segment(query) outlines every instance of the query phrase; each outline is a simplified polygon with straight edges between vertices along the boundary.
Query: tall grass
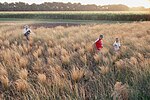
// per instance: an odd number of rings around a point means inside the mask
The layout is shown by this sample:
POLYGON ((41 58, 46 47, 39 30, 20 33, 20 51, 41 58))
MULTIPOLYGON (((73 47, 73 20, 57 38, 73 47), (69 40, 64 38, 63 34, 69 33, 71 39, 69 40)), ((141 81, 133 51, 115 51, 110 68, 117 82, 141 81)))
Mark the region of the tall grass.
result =
POLYGON ((74 27, 70 27, 66 28, 59 26, 55 28, 48 28, 40 27, 36 29, 31 29, 35 34, 31 34, 31 40, 29 44, 25 40, 22 35, 22 24, 0 23, 0 91, 3 100, 16 100, 20 99, 25 100, 89 100, 112 100, 110 99, 119 100, 150 100, 150 83, 150 46, 149 48, 150 40, 150 30, 149 26, 150 22, 133 22, 135 23, 113 24, 87 25, 74 27), (100 54, 98 53, 95 54, 92 48, 92 45, 97 38, 98 38, 99 34, 104 34, 104 47, 100 54), (112 44, 117 36, 121 41, 122 46, 120 51, 118 54, 113 51, 112 44))

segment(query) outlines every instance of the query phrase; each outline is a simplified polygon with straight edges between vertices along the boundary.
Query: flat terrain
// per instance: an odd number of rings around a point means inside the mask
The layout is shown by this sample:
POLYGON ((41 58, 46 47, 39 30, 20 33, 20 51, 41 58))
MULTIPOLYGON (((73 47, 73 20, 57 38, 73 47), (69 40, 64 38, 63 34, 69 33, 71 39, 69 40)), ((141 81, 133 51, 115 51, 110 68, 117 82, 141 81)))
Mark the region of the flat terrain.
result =
POLYGON ((111 100, 117 98, 121 100, 150 100, 150 83, 150 26, 150 21, 141 22, 123 23, 83 24, 73 25, 75 24, 61 25, 55 25, 58 23, 38 23, 34 21, 15 22, 13 21, 7 21, 3 22, 0 22, 0 95, 0 99, 5 100, 111 100), (93 45, 94 41, 98 38, 101 33, 105 36, 103 40, 104 46, 100 53, 95 53, 93 50, 93 45), (24 25, 29 24, 32 31, 29 42, 26 41, 22 33, 24 25), (115 53, 112 46, 117 36, 119 38, 122 46, 119 52, 115 53))

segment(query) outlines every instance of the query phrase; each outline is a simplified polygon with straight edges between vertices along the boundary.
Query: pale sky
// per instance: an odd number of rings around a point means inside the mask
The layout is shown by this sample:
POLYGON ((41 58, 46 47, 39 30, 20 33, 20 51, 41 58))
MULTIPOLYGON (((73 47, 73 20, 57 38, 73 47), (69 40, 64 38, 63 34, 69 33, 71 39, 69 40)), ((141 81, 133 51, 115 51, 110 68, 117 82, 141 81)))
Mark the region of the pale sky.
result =
POLYGON ((6 2, 10 2, 8 3, 13 2, 20 2, 18 1, 23 2, 25 2, 31 4, 31 3, 35 3, 39 4, 45 2, 62 2, 66 3, 69 2, 74 3, 89 4, 103 5, 114 4, 123 4, 128 6, 131 7, 143 6, 147 8, 150 8, 150 0, 0 0, 0 2, 3 2, 1 3, 6 2))

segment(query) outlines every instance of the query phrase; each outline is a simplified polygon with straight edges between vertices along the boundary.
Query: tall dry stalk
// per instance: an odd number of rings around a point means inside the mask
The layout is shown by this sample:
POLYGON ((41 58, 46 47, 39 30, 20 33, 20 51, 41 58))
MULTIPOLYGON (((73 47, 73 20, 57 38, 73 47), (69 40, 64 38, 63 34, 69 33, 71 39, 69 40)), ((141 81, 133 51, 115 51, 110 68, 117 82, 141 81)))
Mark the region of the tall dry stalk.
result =
POLYGON ((112 94, 113 100, 128 100, 129 95, 128 94, 129 91, 127 86, 125 83, 124 85, 120 82, 116 82, 116 84, 114 86, 114 90, 112 94))
POLYGON ((71 71, 71 77, 73 81, 78 82, 84 75, 84 70, 82 69, 76 68, 78 67, 73 67, 73 69, 71 71))

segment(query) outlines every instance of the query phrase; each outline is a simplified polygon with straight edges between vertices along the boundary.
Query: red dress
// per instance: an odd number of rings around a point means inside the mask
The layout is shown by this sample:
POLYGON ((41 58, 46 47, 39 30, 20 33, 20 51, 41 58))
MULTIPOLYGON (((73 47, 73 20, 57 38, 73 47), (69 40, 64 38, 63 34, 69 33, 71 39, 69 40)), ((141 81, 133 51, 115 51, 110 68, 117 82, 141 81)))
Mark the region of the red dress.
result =
POLYGON ((103 47, 102 39, 97 39, 95 42, 95 43, 97 50, 101 50, 103 47))

